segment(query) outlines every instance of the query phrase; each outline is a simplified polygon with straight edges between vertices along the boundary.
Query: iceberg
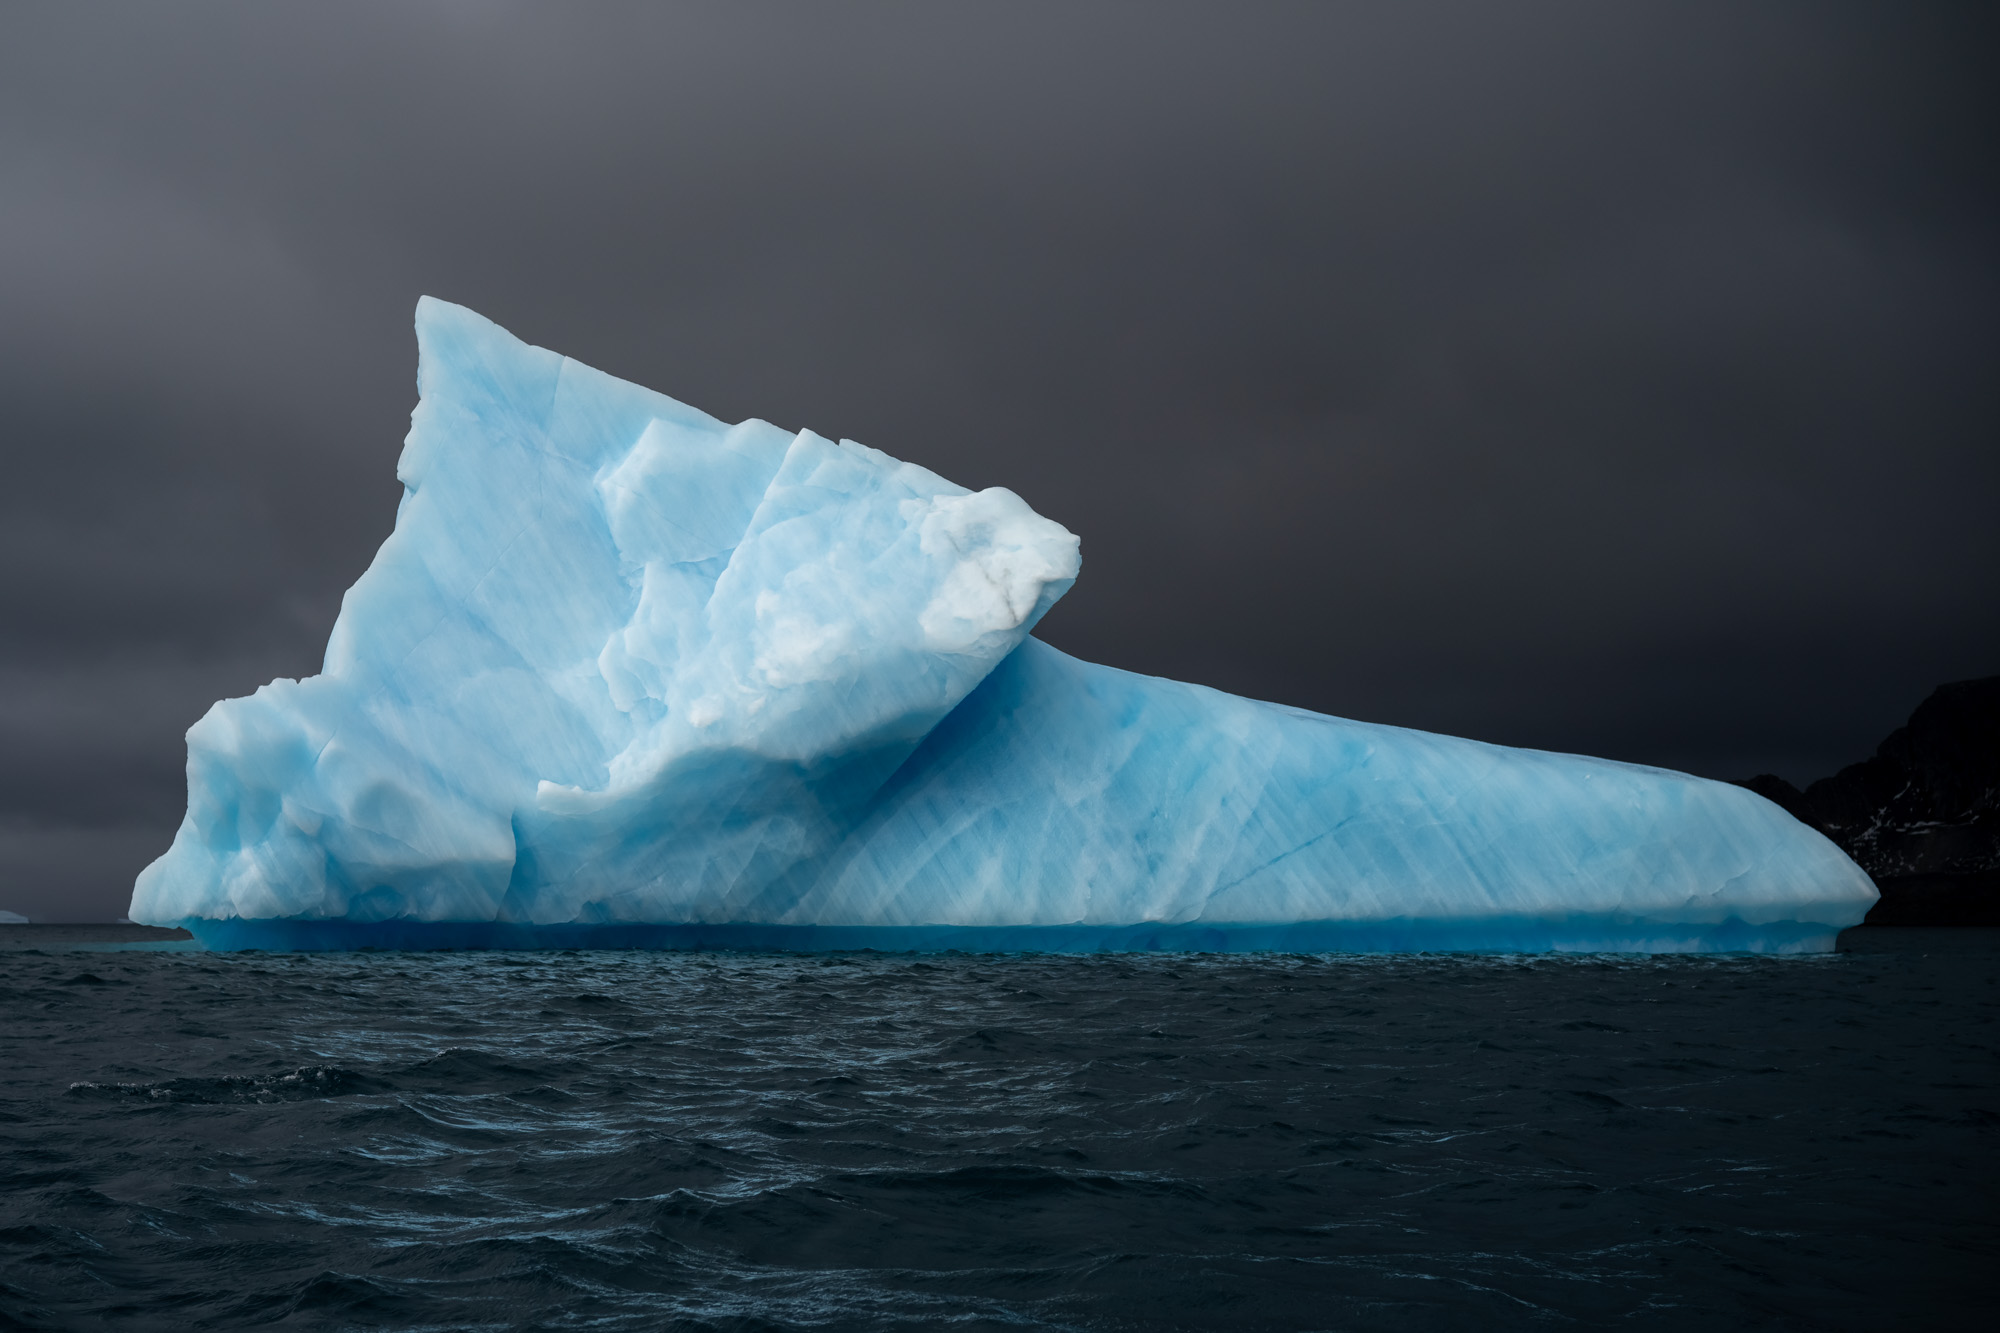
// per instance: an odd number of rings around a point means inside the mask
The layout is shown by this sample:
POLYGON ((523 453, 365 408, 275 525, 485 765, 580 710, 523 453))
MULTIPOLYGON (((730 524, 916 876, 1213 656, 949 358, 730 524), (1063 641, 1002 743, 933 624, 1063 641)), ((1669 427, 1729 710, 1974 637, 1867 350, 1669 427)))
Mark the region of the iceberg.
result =
POLYGON ((1660 769, 1504 747, 1326 716, 1077 661, 1029 635, 1080 572, 1079 539, 1003 488, 974 492, 868 447, 751 420, 733 425, 515 338, 471 311, 427 297, 418 304, 419 398, 397 473, 404 487, 393 533, 345 597, 320 674, 217 703, 188 731, 188 810, 170 849, 137 877, 131 919, 187 927, 208 947, 728 947, 1031 950, 1824 950, 1876 900, 1872 882, 1830 842, 1751 791, 1660 769))

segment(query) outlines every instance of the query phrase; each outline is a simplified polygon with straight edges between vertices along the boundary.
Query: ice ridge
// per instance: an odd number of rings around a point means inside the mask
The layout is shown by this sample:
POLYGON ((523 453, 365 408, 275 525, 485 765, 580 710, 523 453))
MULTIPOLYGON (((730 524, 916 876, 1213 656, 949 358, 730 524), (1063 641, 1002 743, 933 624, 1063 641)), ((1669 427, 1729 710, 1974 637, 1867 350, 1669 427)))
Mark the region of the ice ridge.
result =
POLYGON ((171 848, 134 885, 133 920, 188 926, 211 945, 638 944, 756 947, 1822 949, 1874 901, 1873 884, 1829 842, 1749 791, 1661 770, 1502 747, 1322 716, 1076 661, 1028 635, 1079 574, 1078 539, 1003 488, 974 492, 862 445, 747 421, 735 426, 517 339, 471 311, 426 297, 417 307, 420 399, 397 473, 405 488, 394 531, 344 600, 321 674, 218 703, 188 732, 188 812, 171 848))

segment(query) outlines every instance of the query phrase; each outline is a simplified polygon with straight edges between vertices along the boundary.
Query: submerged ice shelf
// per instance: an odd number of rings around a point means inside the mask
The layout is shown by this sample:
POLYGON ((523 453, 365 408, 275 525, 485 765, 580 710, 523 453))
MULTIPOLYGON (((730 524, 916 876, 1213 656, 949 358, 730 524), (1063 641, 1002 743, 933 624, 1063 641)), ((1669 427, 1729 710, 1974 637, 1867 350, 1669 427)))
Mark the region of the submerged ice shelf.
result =
POLYGON ((344 600, 321 674, 218 703, 188 733, 189 810, 170 850, 138 877, 132 920, 187 926, 213 947, 642 945, 696 947, 1099 949, 1824 949, 1876 899, 1869 879, 1823 837, 1749 791, 1676 773, 1346 721, 1076 661, 1028 635, 1079 573, 1078 540, 1002 488, 974 493, 867 447, 749 421, 734 426, 516 339, 469 310, 427 298, 417 308, 420 399, 397 474, 406 487, 394 532, 344 600))

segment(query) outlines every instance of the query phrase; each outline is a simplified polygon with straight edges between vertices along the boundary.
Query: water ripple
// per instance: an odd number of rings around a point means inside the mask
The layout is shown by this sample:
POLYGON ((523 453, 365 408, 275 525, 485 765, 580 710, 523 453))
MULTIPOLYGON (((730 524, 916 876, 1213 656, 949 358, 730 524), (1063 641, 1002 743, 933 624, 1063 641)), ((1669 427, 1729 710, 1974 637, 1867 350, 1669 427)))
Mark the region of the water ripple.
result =
POLYGON ((643 954, 248 956, 98 953, 10 955, 0 996, 0 1327, 586 1328, 1470 1329, 1581 1326, 1833 1328, 1980 1326, 2000 1263, 2000 1078, 1995 955, 1732 959, 810 957, 643 954))

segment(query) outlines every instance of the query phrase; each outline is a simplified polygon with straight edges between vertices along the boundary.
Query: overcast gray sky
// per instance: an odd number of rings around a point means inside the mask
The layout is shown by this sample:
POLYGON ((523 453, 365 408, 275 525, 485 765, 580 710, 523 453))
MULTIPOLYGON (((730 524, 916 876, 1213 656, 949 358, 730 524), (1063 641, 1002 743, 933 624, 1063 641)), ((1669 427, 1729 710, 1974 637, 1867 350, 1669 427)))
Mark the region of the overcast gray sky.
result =
POLYGON ((521 336, 714 412, 859 439, 976 487, 1003 483, 1084 538, 1084 575, 1041 634, 1076 655, 1347 716, 1733 776, 1769 769, 1802 781, 1861 757, 1939 681, 2000 672, 2000 179, 1993 6, 1782 4, 516 4, 8 4, 0 22, 0 906, 49 920, 120 914, 134 873, 168 844, 184 803, 182 734, 213 699, 316 670, 339 599, 394 522, 394 463, 414 400, 413 303, 425 292, 474 307, 521 336))

